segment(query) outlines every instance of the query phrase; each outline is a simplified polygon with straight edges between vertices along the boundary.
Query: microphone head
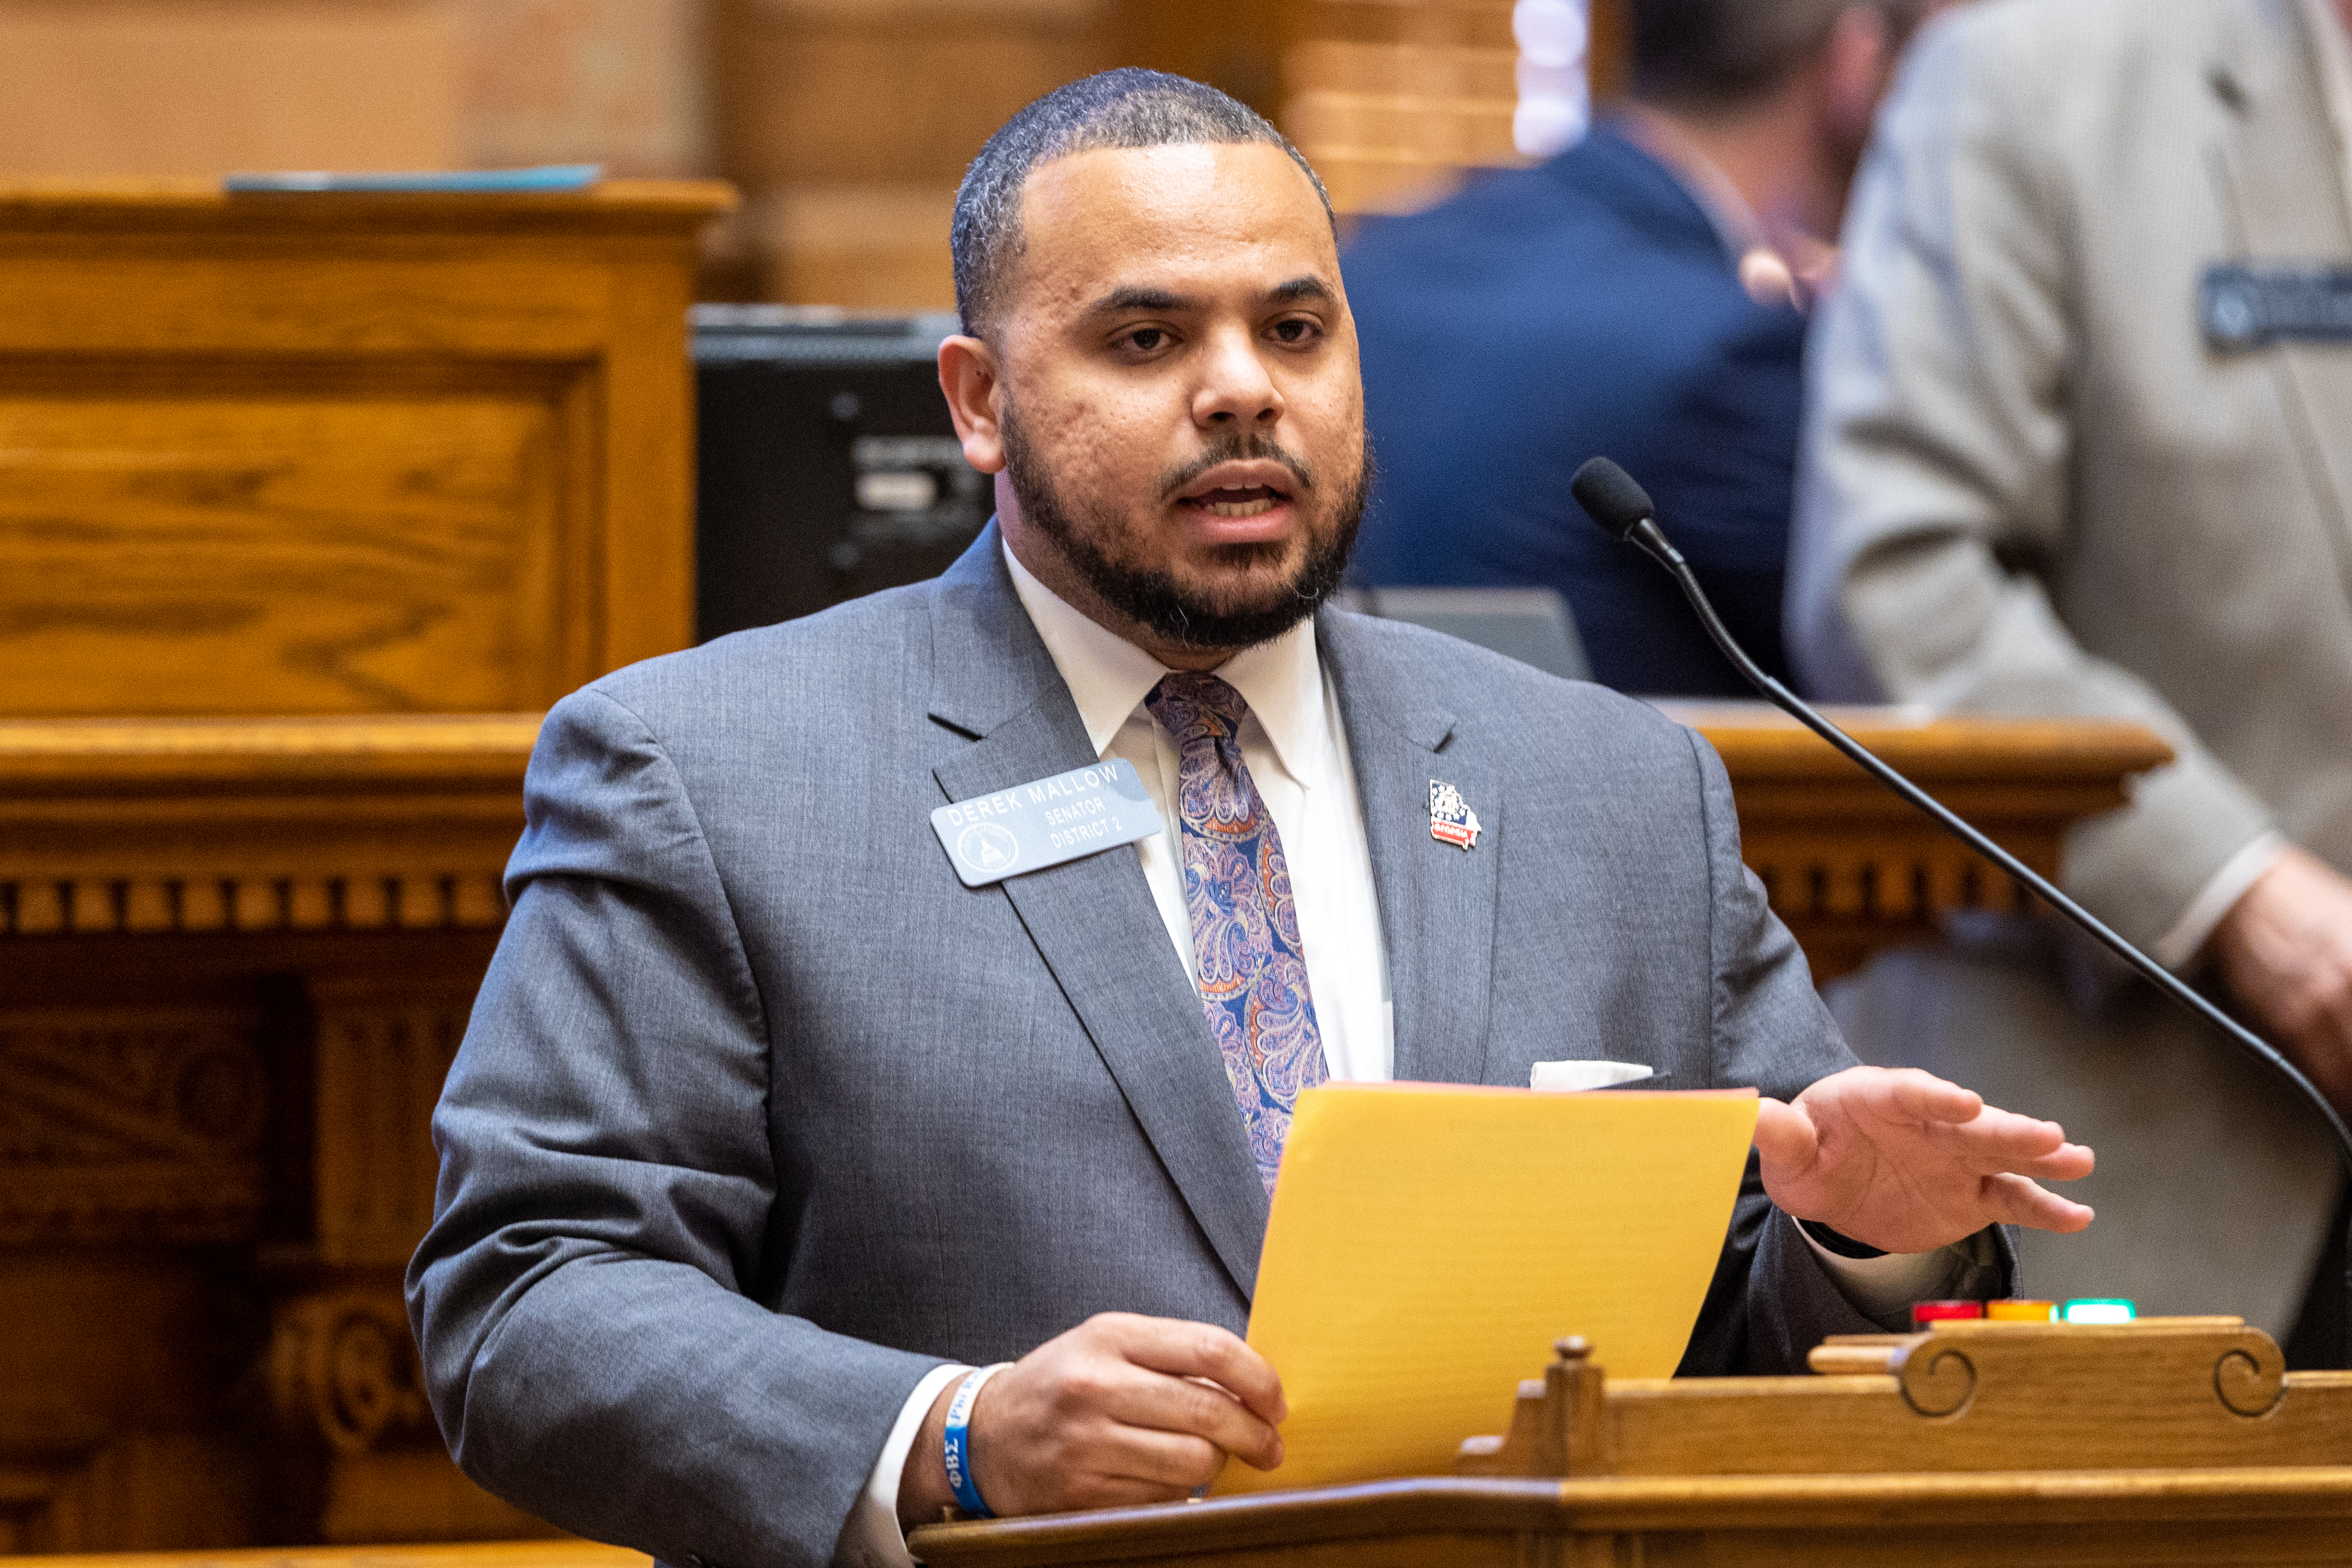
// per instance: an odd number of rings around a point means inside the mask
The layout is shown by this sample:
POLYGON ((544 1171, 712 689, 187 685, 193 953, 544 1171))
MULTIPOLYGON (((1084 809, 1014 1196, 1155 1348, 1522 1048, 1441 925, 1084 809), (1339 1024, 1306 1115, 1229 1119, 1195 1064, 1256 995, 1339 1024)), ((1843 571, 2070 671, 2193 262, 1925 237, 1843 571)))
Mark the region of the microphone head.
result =
POLYGON ((1654 517, 1654 503, 1643 489, 1627 472, 1607 457, 1593 457, 1579 468, 1571 479, 1571 494, 1595 524, 1613 537, 1624 541, 1638 523, 1654 517))

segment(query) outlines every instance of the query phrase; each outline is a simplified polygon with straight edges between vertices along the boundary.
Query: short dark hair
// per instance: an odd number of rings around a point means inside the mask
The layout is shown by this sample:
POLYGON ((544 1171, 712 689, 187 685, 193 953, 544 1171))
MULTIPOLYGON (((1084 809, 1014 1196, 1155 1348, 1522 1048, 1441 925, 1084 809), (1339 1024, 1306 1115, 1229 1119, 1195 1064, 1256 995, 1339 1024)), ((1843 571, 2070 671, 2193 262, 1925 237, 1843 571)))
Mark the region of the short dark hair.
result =
POLYGON ((958 309, 966 332, 984 335, 999 305, 1004 279, 1022 251, 1021 200, 1026 179, 1038 165, 1079 153, 1101 149, 1260 143, 1281 147, 1312 182, 1329 219, 1333 212, 1327 189, 1301 153, 1265 118, 1218 89, 1177 75, 1125 67, 1067 83, 1026 106, 989 138, 961 182, 953 214, 951 246, 958 309))
POLYGON ((1700 111, 1736 110, 1770 92, 1824 43, 1841 13, 1857 5, 1869 5, 1884 16, 1892 39, 1899 45, 1932 8, 1931 0, 1629 0, 1632 89, 1637 98, 1669 108, 1700 111))

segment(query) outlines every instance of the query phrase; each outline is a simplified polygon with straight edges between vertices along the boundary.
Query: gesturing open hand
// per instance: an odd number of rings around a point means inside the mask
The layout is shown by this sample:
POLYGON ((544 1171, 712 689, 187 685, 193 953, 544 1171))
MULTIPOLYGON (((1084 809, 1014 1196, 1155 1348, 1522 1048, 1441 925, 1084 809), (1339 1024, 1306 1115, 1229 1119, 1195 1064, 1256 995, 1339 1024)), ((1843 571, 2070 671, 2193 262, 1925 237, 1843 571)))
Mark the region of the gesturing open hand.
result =
POLYGON ((1919 1070, 1856 1067, 1815 1082, 1791 1104, 1763 1099, 1754 1139, 1767 1191, 1778 1206, 1797 1218, 1819 1221, 1858 1241, 1893 1252, 1925 1252, 1961 1239, 1993 1223, 2011 1223, 2064 1234, 2090 1225, 2094 1211, 2046 1191, 2032 1179, 2075 1180, 2092 1172, 2093 1151, 2066 1142, 2061 1126, 1986 1106, 1979 1095, 1919 1070))

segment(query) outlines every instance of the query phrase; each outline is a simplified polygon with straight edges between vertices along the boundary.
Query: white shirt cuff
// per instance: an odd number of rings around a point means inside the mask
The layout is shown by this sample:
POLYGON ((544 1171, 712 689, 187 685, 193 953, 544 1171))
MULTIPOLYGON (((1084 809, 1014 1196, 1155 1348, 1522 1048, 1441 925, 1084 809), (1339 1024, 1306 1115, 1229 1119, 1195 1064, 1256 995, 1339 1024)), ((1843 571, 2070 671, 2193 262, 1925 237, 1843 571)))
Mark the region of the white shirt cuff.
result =
POLYGON ((1862 1316, 1878 1321, 1906 1316, 1916 1301, 1941 1299, 1972 1261, 1967 1242, 1918 1254, 1890 1253, 1874 1258, 1848 1258, 1827 1249, 1800 1225, 1798 1228, 1843 1296, 1862 1316))
POLYGON ((2195 957, 2221 920, 2259 878, 2271 868, 2288 844, 2283 835, 2272 830, 2258 837, 2228 859, 2194 898, 2177 923, 2151 945, 2152 955, 2168 968, 2179 970, 2195 957))
POLYGON ((907 1459, 915 1439, 941 1390, 973 1370, 964 1365, 942 1364, 927 1373, 908 1396, 890 1431, 863 1492, 854 1506, 841 1538, 841 1560, 858 1568, 915 1568, 898 1520, 898 1495, 907 1459))

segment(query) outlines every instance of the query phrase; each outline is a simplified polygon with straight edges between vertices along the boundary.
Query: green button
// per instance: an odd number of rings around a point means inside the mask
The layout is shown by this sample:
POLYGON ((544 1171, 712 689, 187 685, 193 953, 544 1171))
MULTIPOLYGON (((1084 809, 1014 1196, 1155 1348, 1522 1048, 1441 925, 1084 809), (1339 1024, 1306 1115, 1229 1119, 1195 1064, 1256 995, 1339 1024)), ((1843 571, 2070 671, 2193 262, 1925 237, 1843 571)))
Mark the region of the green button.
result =
POLYGON ((2127 1299, 2081 1298, 2065 1300, 2058 1310, 2059 1321, 2079 1324, 2112 1324, 2134 1321, 2137 1315, 2135 1302, 2127 1299))

